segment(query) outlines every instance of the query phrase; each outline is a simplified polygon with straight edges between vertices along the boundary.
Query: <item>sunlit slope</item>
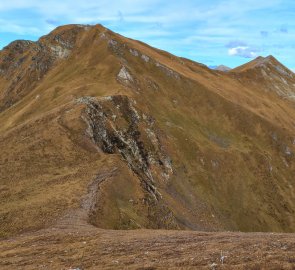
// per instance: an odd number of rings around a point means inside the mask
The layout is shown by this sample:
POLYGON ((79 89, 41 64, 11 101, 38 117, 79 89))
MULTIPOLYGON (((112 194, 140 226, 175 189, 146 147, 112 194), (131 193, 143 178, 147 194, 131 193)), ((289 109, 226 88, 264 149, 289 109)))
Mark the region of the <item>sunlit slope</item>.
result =
POLYGON ((99 25, 95 26, 70 25, 58 28, 37 42, 15 42, 0 52, 0 144, 1 148, 0 163, 1 222, 1 232, 4 236, 53 224, 70 209, 78 207, 86 193, 92 194, 88 205, 85 209, 90 223, 103 228, 157 228, 217 230, 268 231, 294 231, 295 226, 294 177, 295 173, 294 154, 295 109, 292 99, 272 90, 273 80, 282 82, 277 87, 288 93, 294 92, 294 73, 281 73, 282 66, 274 59, 271 66, 266 70, 254 64, 227 72, 213 71, 202 65, 170 54, 116 34, 99 25))

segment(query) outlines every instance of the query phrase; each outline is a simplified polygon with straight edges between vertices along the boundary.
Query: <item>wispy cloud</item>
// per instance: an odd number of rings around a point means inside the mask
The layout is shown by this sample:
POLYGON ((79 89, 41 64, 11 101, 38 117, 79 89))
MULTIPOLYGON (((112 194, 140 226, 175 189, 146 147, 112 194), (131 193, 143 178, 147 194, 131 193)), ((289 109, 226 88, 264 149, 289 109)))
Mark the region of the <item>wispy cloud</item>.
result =
POLYGON ((257 50, 251 48, 246 46, 240 46, 232 48, 231 47, 228 51, 228 54, 231 56, 237 56, 245 58, 253 58, 257 57, 257 50))
POLYGON ((260 35, 264 38, 268 37, 269 33, 268 31, 260 31, 260 35))
POLYGON ((52 19, 47 19, 44 21, 50 25, 57 26, 60 24, 60 21, 52 19))
POLYGON ((227 48, 242 47, 248 46, 247 45, 247 43, 243 41, 239 41, 237 40, 235 41, 231 41, 228 43, 226 45, 227 48))
POLYGON ((279 30, 281 33, 288 33, 288 29, 286 25, 282 25, 279 30))

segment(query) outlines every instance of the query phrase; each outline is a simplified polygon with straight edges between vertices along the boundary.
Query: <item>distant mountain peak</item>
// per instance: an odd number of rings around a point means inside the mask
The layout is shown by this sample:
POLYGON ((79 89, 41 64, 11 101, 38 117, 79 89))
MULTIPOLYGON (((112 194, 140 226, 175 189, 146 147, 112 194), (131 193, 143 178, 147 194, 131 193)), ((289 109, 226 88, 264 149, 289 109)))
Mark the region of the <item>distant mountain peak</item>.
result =
POLYGON ((257 65, 266 64, 278 64, 282 65, 274 56, 270 55, 266 57, 259 57, 254 60, 257 60, 257 65))
POLYGON ((226 72, 231 70, 231 68, 227 66, 223 65, 220 65, 214 68, 214 69, 219 71, 223 71, 226 72))
POLYGON ((259 56, 253 60, 247 63, 237 67, 232 70, 232 71, 237 72, 242 72, 258 68, 264 68, 262 69, 273 67, 271 68, 276 68, 280 71, 284 70, 284 75, 287 75, 285 74, 290 73, 290 70, 277 60, 274 56, 270 55, 266 57, 259 56))
POLYGON ((271 91, 276 93, 281 97, 289 99, 294 100, 295 94, 295 88, 294 90, 295 82, 295 78, 294 73, 281 63, 280 63, 274 56, 270 55, 266 57, 260 56, 251 61, 232 70, 233 73, 246 79, 247 77, 248 83, 260 84, 266 91, 271 91))

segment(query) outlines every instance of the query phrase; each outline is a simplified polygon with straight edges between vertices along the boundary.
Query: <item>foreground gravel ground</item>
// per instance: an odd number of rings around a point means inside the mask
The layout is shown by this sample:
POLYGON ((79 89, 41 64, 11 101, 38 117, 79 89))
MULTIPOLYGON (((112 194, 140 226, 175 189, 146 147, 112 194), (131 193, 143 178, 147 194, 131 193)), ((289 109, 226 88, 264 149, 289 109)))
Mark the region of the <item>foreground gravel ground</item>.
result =
POLYGON ((210 233, 204 232, 170 231, 141 230, 133 231, 113 231, 97 229, 90 227, 68 229, 56 228, 44 230, 34 233, 26 234, 13 238, 0 241, 0 269, 151 269, 255 269, 295 269, 295 234, 247 233, 214 232, 210 233))

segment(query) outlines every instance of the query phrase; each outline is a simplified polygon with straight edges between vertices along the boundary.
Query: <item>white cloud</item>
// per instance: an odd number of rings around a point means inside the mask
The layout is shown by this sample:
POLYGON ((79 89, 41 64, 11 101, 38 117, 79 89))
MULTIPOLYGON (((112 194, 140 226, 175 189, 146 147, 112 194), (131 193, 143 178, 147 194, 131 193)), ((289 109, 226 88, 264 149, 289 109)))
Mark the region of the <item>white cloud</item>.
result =
POLYGON ((246 58, 255 58, 257 55, 256 50, 251 48, 247 46, 240 46, 232 48, 231 47, 228 51, 228 54, 231 56, 238 56, 246 58))

